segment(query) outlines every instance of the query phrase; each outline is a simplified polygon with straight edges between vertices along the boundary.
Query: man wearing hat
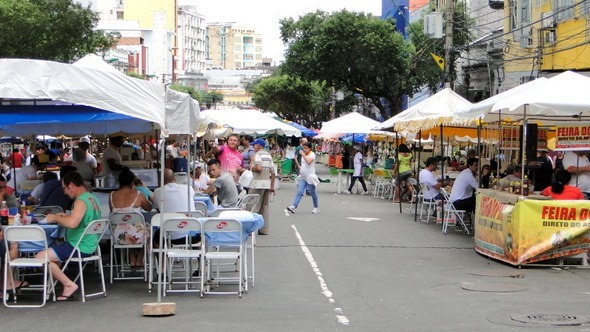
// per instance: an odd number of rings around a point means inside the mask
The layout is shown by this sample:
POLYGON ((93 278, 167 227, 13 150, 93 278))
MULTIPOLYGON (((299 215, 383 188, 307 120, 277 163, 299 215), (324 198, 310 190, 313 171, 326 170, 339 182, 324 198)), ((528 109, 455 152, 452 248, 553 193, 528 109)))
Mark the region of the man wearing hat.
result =
POLYGON ((254 159, 251 163, 251 170, 253 173, 253 179, 249 188, 249 194, 258 194, 260 198, 253 211, 262 215, 266 224, 257 232, 262 235, 267 235, 269 231, 270 216, 269 215, 269 199, 271 194, 274 193, 274 189, 275 175, 273 159, 269 152, 264 149, 266 142, 262 139, 258 138, 252 143, 255 151, 254 159))
POLYGON ((352 194, 352 189, 357 179, 358 179, 361 184, 363 188, 363 192, 362 195, 367 195, 368 191, 363 177, 363 157, 361 152, 362 148, 358 145, 354 145, 354 149, 356 152, 354 156, 354 171, 350 185, 348 189, 348 194, 352 194))
POLYGON ((115 135, 110 137, 110 145, 104 150, 103 157, 103 175, 108 176, 111 174, 116 181, 120 172, 123 166, 122 163, 122 157, 120 153, 120 149, 124 142, 124 137, 120 135, 115 135))
POLYGON ((85 163, 93 170, 94 174, 98 174, 97 162, 95 157, 90 153, 89 152, 90 144, 91 142, 89 136, 85 136, 79 139, 78 146, 79 148, 85 151, 86 155, 86 159, 85 163))

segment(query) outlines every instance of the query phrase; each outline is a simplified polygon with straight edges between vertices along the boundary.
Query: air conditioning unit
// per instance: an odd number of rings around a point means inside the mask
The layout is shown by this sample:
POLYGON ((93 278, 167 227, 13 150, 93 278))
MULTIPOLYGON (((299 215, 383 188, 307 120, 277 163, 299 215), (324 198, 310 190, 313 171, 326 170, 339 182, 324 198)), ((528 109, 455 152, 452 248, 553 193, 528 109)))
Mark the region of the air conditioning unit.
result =
POLYGON ((426 37, 433 38, 443 38, 443 13, 438 12, 434 12, 429 14, 424 17, 424 33, 426 37))
POLYGON ((549 30, 545 32, 545 43, 548 44, 555 44, 557 38, 556 31, 554 30, 549 30))
POLYGON ((551 11, 547 12, 545 12, 541 13, 541 27, 542 29, 551 28, 555 26, 555 16, 553 12, 551 11))

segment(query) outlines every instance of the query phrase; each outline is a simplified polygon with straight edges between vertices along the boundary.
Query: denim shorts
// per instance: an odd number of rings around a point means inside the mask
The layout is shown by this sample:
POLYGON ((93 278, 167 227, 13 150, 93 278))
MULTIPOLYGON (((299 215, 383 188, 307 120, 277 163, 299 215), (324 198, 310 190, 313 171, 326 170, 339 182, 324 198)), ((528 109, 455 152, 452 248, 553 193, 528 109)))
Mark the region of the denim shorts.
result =
MULTIPOLYGON (((66 241, 64 242, 56 245, 51 247, 51 248, 59 259, 60 259, 60 261, 64 262, 70 258, 70 256, 74 250, 74 247, 68 242, 66 241)), ((81 256, 82 258, 91 256, 91 254, 86 254, 81 252, 81 256)))

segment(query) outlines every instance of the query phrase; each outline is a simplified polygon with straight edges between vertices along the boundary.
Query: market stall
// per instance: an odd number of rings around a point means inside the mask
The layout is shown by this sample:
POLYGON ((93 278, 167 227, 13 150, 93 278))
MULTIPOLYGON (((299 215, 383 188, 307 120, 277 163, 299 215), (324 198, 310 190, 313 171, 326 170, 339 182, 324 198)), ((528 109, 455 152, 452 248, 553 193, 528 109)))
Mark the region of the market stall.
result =
MULTIPOLYGON (((491 190, 479 189, 477 200, 474 225, 476 250, 485 255, 502 260, 515 265, 522 265, 586 252, 590 248, 588 200, 547 200, 543 197, 519 195, 491 190)), ((517 92, 508 92, 491 102, 487 100, 485 107, 474 106, 474 111, 458 115, 482 123, 494 122, 502 126, 508 126, 509 130, 502 129, 501 146, 508 147, 514 143, 519 152, 522 163, 523 175, 521 182, 525 183, 524 174, 532 161, 527 144, 527 124, 556 126, 556 145, 561 151, 590 150, 590 135, 584 133, 590 125, 590 78, 571 72, 565 72, 553 77, 520 87, 517 92), (521 136, 509 132, 510 128, 518 128, 521 136), (521 129, 513 125, 522 125, 521 129)))
POLYGON ((484 255, 515 265, 523 265, 566 256, 570 256, 587 252, 590 248, 590 223, 589 218, 590 208, 587 201, 556 201, 544 196, 531 196, 527 197, 490 189, 479 189, 477 197, 477 202, 475 214, 475 250, 484 255))

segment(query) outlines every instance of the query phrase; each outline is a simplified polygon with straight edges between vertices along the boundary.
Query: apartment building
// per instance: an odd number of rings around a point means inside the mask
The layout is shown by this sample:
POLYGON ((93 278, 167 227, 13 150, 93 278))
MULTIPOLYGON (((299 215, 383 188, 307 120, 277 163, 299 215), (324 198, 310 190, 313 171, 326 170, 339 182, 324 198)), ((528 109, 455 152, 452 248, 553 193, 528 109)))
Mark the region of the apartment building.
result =
POLYGON ((241 68, 262 66, 263 57, 262 54, 262 36, 252 28, 238 26, 234 23, 209 23, 206 28, 207 44, 207 57, 210 61, 212 66, 219 66, 225 69, 237 69, 241 68))

